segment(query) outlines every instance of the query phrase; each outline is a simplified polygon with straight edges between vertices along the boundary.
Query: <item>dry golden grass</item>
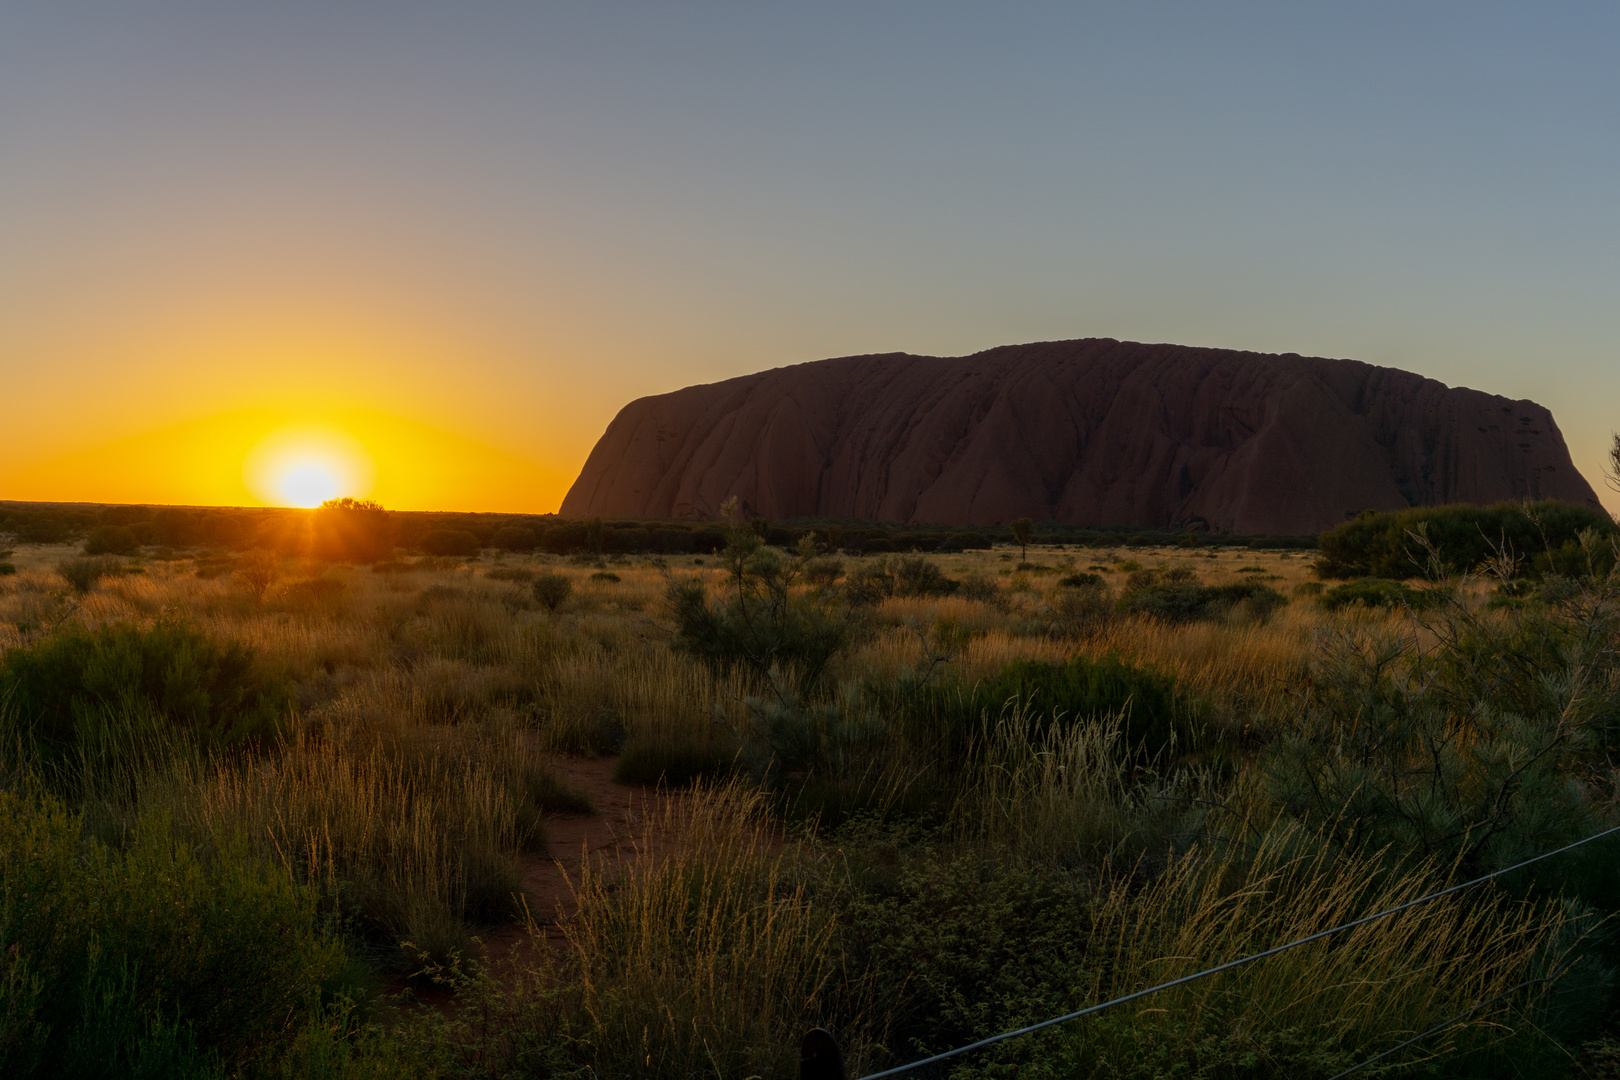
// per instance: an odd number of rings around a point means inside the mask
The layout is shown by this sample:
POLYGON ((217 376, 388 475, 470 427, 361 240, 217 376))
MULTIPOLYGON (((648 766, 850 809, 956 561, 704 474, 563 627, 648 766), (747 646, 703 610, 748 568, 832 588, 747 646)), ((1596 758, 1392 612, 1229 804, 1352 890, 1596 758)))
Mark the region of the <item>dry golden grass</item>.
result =
POLYGON ((602 1075, 682 1078, 701 1075, 790 1077, 797 1073, 797 1041, 821 1020, 820 1003, 834 975, 828 948, 835 930, 834 913, 814 903, 806 884, 789 880, 771 850, 777 843, 760 794, 733 783, 694 791, 690 797, 667 805, 651 824, 648 854, 612 878, 599 873, 588 860, 577 890, 578 913, 564 928, 581 970, 592 1062, 602 1075))
MULTIPOLYGON (((666 570, 643 561, 615 560, 603 569, 543 556, 489 558, 398 573, 284 563, 262 599, 229 572, 201 578, 196 561, 150 562, 77 598, 52 568, 68 549, 25 549, 16 575, 0 579, 0 651, 22 645, 64 622, 147 625, 176 612, 218 637, 247 643, 295 688, 299 725, 285 746, 256 758, 176 761, 137 779, 136 805, 109 813, 164 812, 200 844, 240 835, 380 943, 407 940, 436 958, 463 950, 475 925, 512 917, 520 884, 516 859, 540 835, 542 810, 558 793, 543 754, 559 751, 690 761, 697 772, 737 756, 758 678, 722 677, 670 648, 661 608, 666 570), (563 573, 575 591, 555 613, 533 603, 522 572, 563 573)), ((761 794, 734 783, 701 788, 653 822, 649 852, 613 873, 587 860, 566 934, 578 967, 589 1055, 603 1075, 791 1075, 796 1038, 821 1018, 836 977, 858 988, 860 973, 834 972, 826 958, 838 921, 799 876, 807 864, 772 831, 761 794)), ((1286 831, 1234 828, 1241 842, 1263 835, 1261 850, 1237 866, 1229 848, 1182 843, 1180 859, 1143 802, 1157 782, 1124 754, 1114 719, 1046 731, 1016 712, 982 738, 946 812, 952 845, 1030 864, 1095 867, 1155 850, 1163 876, 1113 889, 1100 873, 1091 1000, 1172 978, 1414 895, 1435 878, 1432 866, 1394 879, 1374 863, 1306 854, 1307 841, 1286 831)), ((1024 571, 1003 551, 937 556, 951 577, 979 574, 999 585, 995 599, 892 598, 865 612, 855 643, 829 670, 831 688, 943 665, 969 684, 1013 662, 1114 654, 1160 668, 1237 723, 1284 713, 1320 633, 1337 626, 1407 627, 1400 615, 1363 612, 1332 616, 1299 599, 1266 620, 1168 624, 1113 616, 1068 637, 1053 633, 1046 605, 1061 574, 1099 572, 1117 594, 1131 565, 1190 569, 1210 584, 1260 579, 1286 593, 1307 579, 1309 558, 1292 554, 1133 548, 1114 551, 1034 549, 1024 571)), ((1098 1064, 1191 1036, 1181 1017, 1217 1018, 1235 1032, 1301 1029, 1351 1048, 1393 1042, 1519 980, 1560 929, 1558 910, 1457 898, 1152 999, 1123 1017, 1052 1036, 1076 1061, 1098 1064)), ((929 778, 878 716, 872 739, 836 758, 841 779, 889 792, 867 807, 881 813, 929 778)), ((1271 811, 1249 775, 1223 792, 1248 820, 1269 824, 1271 811)), ((881 1009, 872 1008, 852 1031, 858 1059, 881 1037, 881 1009)), ((1447 1036, 1449 1046, 1488 1039, 1483 1019, 1447 1036)), ((712 560, 668 559, 675 571, 717 577, 712 560)))
MULTIPOLYGON (((1180 1040, 1189 1059, 1201 1030, 1185 1020, 1194 1016, 1259 1045, 1266 1032, 1292 1031, 1360 1058, 1429 1029, 1559 963, 1557 942, 1565 920, 1558 904, 1532 904, 1467 893, 1443 898, 1234 970, 1165 991, 1126 1006, 1102 1023, 1078 1023, 1066 1036, 1077 1059, 1094 1064, 1131 1060, 1143 1044, 1157 1042, 1159 1054, 1180 1040)), ((1391 878, 1375 860, 1309 852, 1308 839, 1281 828, 1266 836, 1241 877, 1217 864, 1186 858, 1143 893, 1117 888, 1108 893, 1093 930, 1106 958, 1089 998, 1099 1001, 1172 980, 1393 907, 1431 891, 1443 876, 1432 866, 1391 878)), ((1430 1055, 1502 1041, 1508 1032, 1501 1010, 1487 1010, 1459 1021, 1421 1051, 1430 1055)))

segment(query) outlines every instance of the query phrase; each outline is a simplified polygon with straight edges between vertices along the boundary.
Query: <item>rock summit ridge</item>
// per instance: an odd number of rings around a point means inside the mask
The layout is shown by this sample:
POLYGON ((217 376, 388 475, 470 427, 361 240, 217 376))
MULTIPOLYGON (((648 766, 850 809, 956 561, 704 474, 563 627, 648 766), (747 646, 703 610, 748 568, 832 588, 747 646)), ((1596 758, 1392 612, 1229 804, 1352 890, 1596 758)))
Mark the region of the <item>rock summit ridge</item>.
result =
POLYGON ((638 399, 624 406, 601 437, 561 505, 564 516, 712 517, 730 495, 751 513, 771 518, 829 517, 912 523, 993 525, 1023 517, 1070 524, 1208 529, 1243 534, 1304 534, 1330 527, 1365 509, 1554 498, 1596 506, 1595 493, 1576 469, 1550 412, 1535 403, 1449 386, 1410 372, 1347 360, 1093 339, 1005 346, 952 359, 896 353, 820 360, 638 399))

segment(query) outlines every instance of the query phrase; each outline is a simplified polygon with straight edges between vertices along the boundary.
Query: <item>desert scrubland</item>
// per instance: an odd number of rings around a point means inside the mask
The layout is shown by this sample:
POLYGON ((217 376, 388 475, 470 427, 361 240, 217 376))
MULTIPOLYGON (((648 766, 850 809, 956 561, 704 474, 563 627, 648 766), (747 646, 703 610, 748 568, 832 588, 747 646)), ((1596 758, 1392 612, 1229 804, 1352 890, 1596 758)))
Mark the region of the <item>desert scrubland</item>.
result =
MULTIPOLYGON (((1222 547, 1220 536, 1182 547, 1007 546, 958 553, 844 555, 810 537, 774 548, 743 522, 709 555, 406 554, 350 565, 254 550, 85 557, 80 545, 18 544, 1 579, 0 1071, 9 1076, 482 1077, 795 1076, 803 1032, 828 1027, 859 1076, 1272 947, 1588 836, 1615 823, 1619 583, 1607 534, 1546 559, 1356 581, 1322 580, 1316 552, 1222 547)), ((930 1076, 1326 1077, 1435 1028, 1377 1066, 1400 1075, 1597 1075, 1610 1062, 1618 844, 1603 841, 1321 942, 958 1059, 930 1076)))

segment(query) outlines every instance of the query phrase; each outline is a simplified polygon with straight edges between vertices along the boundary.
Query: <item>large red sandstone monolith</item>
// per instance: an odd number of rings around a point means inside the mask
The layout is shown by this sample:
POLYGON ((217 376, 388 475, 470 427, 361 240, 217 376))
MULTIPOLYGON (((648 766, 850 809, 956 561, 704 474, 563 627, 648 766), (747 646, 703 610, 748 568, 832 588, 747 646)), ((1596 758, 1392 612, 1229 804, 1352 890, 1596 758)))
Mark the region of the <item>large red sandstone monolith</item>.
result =
POLYGON ((1243 534, 1300 534, 1318 531, 1365 509, 1554 498, 1596 506, 1595 492, 1573 466, 1563 438, 1546 408, 1354 361, 1088 339, 1001 347, 958 359, 892 354, 821 360, 640 399, 625 405, 598 442, 561 506, 564 516, 712 517, 733 494, 749 512, 771 518, 832 517, 915 523, 1000 524, 1021 517, 1075 524, 1206 528, 1243 534))

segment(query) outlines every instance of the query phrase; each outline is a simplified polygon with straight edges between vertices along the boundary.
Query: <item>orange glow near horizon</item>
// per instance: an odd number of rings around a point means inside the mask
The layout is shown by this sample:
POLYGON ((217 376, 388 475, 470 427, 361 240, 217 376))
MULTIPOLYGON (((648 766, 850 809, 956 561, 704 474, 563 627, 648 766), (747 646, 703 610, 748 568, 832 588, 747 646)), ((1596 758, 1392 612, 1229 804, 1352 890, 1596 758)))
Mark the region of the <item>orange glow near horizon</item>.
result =
POLYGON ((263 408, 220 414, 87 447, 33 462, 0 462, 0 497, 21 501, 132 503, 198 506, 314 506, 328 498, 349 496, 376 500, 389 509, 518 512, 554 512, 574 476, 472 437, 407 418, 362 408, 303 410, 263 408))

